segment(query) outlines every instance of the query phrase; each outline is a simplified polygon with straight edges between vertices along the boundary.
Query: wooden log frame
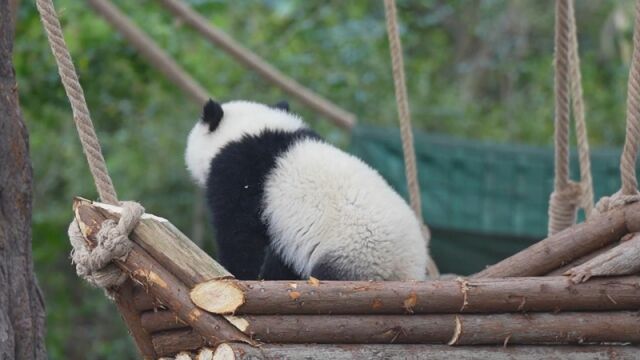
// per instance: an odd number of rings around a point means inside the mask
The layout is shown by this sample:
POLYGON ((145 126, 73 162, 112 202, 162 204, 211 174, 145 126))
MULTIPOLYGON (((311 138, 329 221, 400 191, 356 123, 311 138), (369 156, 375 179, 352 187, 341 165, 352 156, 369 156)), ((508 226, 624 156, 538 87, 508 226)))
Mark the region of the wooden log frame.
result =
POLYGON ((397 360, 414 359, 447 360, 455 359, 460 360, 490 359, 495 360, 528 360, 551 359, 575 360, 594 359, 634 359, 640 351, 639 347, 601 346, 582 347, 578 346, 510 346, 506 348, 489 346, 466 346, 452 347, 440 345, 330 345, 305 344, 285 345, 266 344, 257 349, 243 344, 226 343, 218 346, 213 355, 213 360, 221 360, 262 359, 266 360, 295 359, 312 359, 317 358, 337 360, 397 360))
MULTIPOLYGON (((182 254, 186 252, 195 257, 199 255, 197 250, 191 252, 187 250, 198 247, 194 245, 190 248, 189 244, 181 244, 179 239, 187 239, 165 220, 151 215, 145 215, 131 235, 135 241, 133 247, 125 261, 114 261, 118 266, 129 274, 131 278, 141 284, 180 318, 189 324, 200 336, 205 338, 205 343, 214 345, 221 342, 232 341, 245 342, 255 344, 252 340, 223 318, 200 310, 189 299, 189 288, 175 274, 193 283, 200 279, 222 277, 228 276, 228 272, 211 260, 209 267, 205 268, 203 261, 186 261, 188 257, 182 262, 168 256, 168 254, 182 254), (164 251, 156 260, 139 245, 146 244, 156 252, 169 248, 171 252, 164 251)), ((109 218, 118 219, 117 211, 109 211, 113 208, 103 204, 99 206, 84 199, 75 199, 74 204, 74 212, 82 233, 91 244, 95 244, 95 237, 103 221, 109 218)))
POLYGON ((586 283, 574 284, 566 276, 547 277, 482 279, 462 279, 442 281, 409 282, 321 281, 258 281, 214 280, 197 285, 191 292, 191 299, 199 308, 217 314, 248 314, 259 315, 282 314, 391 314, 462 313, 535 312, 625 310, 640 309, 640 276, 634 276, 594 279, 586 283))
MULTIPOLYGON (((437 344, 460 345, 543 345, 625 343, 640 344, 640 315, 636 312, 620 311, 622 312, 585 312, 513 314, 461 314, 395 315, 244 315, 237 318, 236 326, 244 333, 264 343, 279 344, 314 343, 321 344, 437 344)), ((180 343, 201 346, 186 329, 181 331, 180 343)))
MULTIPOLYGON (((526 273, 543 274, 612 244, 628 232, 637 230, 640 218, 640 204, 631 204, 550 237, 509 259, 475 275, 479 278, 424 282, 332 282, 316 281, 276 282, 238 281, 194 245, 166 220, 146 214, 131 236, 135 243, 133 252, 118 265, 144 286, 144 291, 136 290, 130 296, 136 309, 152 310, 141 315, 142 326, 151 333, 154 348, 160 356, 228 341, 256 344, 252 339, 269 343, 292 344, 298 343, 419 344, 429 343, 458 345, 517 344, 640 343, 639 315, 630 311, 639 309, 640 276, 597 279, 581 284, 573 284, 563 277, 504 279, 494 276, 521 276, 526 273), (495 312, 533 312, 572 311, 567 313, 481 314, 495 312), (537 260, 526 262, 534 270, 524 270, 519 262, 528 255, 537 260), (569 248, 575 247, 581 237, 581 250, 570 253, 569 248), (235 314, 224 319, 217 314, 235 314), (544 264, 537 264, 544 254, 544 264), (196 305, 211 312, 200 311, 196 305), (572 243, 568 247, 562 241, 572 243)), ((73 207, 86 238, 91 241, 105 218, 118 219, 118 207, 78 200, 73 207)))

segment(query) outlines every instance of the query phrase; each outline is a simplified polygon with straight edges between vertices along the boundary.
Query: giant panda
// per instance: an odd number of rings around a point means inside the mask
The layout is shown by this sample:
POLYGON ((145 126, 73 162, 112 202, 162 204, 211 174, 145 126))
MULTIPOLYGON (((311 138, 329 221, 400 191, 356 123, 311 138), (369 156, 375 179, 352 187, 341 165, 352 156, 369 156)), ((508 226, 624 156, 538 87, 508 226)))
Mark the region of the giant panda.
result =
POLYGON ((420 224, 409 206, 385 181, 377 172, 360 160, 327 143, 305 125, 300 117, 290 112, 286 103, 270 106, 248 101, 233 101, 222 104, 209 100, 204 107, 202 115, 189 134, 185 154, 187 168, 196 183, 205 188, 208 206, 211 210, 220 263, 239 279, 292 280, 313 277, 324 280, 425 280, 428 255, 420 224))

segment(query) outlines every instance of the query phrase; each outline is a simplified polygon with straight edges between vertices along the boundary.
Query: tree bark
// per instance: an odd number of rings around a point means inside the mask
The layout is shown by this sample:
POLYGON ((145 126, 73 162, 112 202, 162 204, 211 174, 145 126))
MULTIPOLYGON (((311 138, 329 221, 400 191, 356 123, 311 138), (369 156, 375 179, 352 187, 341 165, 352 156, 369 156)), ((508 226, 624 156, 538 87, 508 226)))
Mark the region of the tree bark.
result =
POLYGON ((32 172, 28 144, 28 133, 20 112, 17 87, 12 61, 14 27, 13 14, 10 0, 0 0, 0 285, 0 359, 46 359, 46 352, 44 342, 45 322, 44 301, 36 280, 33 268, 31 248, 32 181, 32 172))
MULTIPOLYGON (((581 284, 573 284, 566 276, 551 277, 468 279, 417 282, 313 281, 256 281, 214 280, 197 285, 191 292, 191 300, 202 309, 219 314, 250 314, 259 315, 282 314, 365 314, 486 313, 545 311, 551 312, 564 311, 574 311, 631 310, 640 308, 640 276, 634 276, 597 279, 581 284)), ((153 309, 153 305, 148 298, 140 298, 136 304, 137 308, 153 309)))
POLYGON ((571 346, 509 346, 505 348, 501 347, 477 346, 472 347, 464 346, 453 347, 441 345, 321 345, 311 344, 287 345, 278 345, 266 344, 256 349, 244 344, 226 343, 217 347, 213 356, 213 360, 242 360, 311 359, 354 360, 393 360, 416 359, 443 360, 468 360, 481 359, 504 360, 528 360, 551 359, 576 360, 591 359, 595 360, 614 359, 634 359, 640 352, 640 348, 629 346, 591 346, 587 347, 571 346))

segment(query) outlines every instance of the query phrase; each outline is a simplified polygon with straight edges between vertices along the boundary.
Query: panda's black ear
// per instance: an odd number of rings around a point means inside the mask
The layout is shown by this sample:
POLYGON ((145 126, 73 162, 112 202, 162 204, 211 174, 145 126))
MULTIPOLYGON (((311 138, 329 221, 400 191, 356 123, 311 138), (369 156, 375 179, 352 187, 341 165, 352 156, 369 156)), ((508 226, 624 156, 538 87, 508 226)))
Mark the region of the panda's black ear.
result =
POLYGON ((224 114, 221 105, 210 98, 203 108, 202 119, 204 123, 208 124, 211 132, 215 131, 221 121, 224 114))
POLYGON ((278 109, 282 110, 286 112, 289 112, 290 109, 289 104, 288 102, 283 100, 273 105, 272 107, 278 109))

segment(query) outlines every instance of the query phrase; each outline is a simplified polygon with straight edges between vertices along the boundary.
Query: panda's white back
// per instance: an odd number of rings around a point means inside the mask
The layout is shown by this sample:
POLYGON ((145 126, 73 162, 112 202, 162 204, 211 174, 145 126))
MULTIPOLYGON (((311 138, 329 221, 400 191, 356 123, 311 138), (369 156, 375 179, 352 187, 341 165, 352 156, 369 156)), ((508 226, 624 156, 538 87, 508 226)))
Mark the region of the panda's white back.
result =
POLYGON ((273 244, 285 260, 305 277, 310 276, 313 268, 326 259, 331 259, 333 268, 341 268, 355 280, 422 280, 426 278, 427 257, 427 246, 421 234, 420 225, 410 207, 386 182, 378 173, 360 160, 326 143, 312 139, 304 139, 295 144, 278 158, 276 166, 266 178, 262 216, 273 244))

